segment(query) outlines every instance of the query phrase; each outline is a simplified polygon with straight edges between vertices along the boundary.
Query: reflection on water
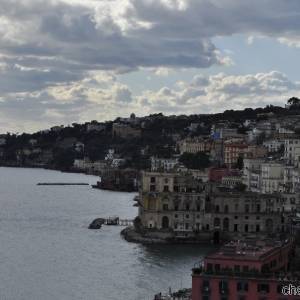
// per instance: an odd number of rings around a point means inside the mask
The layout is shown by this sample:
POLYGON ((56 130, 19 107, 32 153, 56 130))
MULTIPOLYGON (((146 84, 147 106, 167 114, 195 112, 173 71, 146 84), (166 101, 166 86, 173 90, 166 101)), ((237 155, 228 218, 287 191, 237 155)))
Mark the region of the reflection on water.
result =
POLYGON ((121 227, 105 226, 99 231, 88 230, 87 226, 94 218, 118 215, 123 218, 133 218, 138 212, 132 205, 134 194, 95 190, 88 186, 36 186, 36 182, 49 182, 54 181, 95 183, 99 178, 78 174, 69 174, 46 170, 28 169, 0 168, 0 298, 7 300, 29 299, 33 300, 72 299, 127 300, 153 299, 153 295, 160 291, 167 291, 169 286, 173 289, 191 286, 191 268, 207 253, 211 251, 213 247, 198 245, 142 245, 126 242, 120 235, 121 227))

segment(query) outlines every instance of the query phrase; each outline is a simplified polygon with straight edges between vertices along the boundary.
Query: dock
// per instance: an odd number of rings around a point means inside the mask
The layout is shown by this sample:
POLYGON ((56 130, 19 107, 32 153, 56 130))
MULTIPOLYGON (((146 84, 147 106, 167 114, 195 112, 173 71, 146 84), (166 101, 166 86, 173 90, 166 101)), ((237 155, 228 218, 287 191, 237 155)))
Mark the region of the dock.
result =
POLYGON ((106 225, 123 226, 132 226, 133 224, 133 220, 131 219, 121 219, 118 217, 110 217, 106 219, 104 219, 104 224, 106 225))

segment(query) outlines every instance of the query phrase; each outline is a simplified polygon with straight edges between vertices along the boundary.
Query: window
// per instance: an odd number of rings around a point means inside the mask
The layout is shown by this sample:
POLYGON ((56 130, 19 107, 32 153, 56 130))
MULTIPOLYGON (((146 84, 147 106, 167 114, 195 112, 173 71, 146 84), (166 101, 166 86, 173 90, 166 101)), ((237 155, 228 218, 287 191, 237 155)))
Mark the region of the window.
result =
POLYGON ((188 219, 189 218, 189 214, 186 214, 186 218, 188 219))
POLYGON ((197 207, 197 211, 200 211, 200 205, 198 203, 197 207))
POLYGON ((215 271, 220 271, 220 264, 215 264, 215 271))
POLYGON ((168 178, 165 178, 164 181, 166 183, 168 183, 168 178))
POLYGON ((235 211, 238 211, 238 204, 235 204, 235 211))
POLYGON ((175 205, 174 208, 175 211, 178 211, 178 205, 175 205))
POLYGON ((215 208, 215 212, 218 213, 219 211, 219 205, 216 205, 215 208))
POLYGON ((240 281, 238 282, 237 283, 237 291, 248 291, 248 282, 240 281))
MULTIPOLYGON (((210 284, 209 280, 203 280, 203 285, 202 290, 205 294, 205 292, 209 292, 210 290, 210 284)), ((203 295, 202 299, 205 299, 203 295)), ((205 298, 208 299, 210 298, 205 298)))
POLYGON ((257 212, 261 212, 260 211, 261 207, 260 209, 260 204, 257 204, 256 209, 257 212))
POLYGON ((186 204, 186 210, 189 211, 190 209, 190 208, 189 204, 186 204))
POLYGON ((263 293, 269 293, 269 284, 261 283, 262 284, 258 284, 257 287, 257 291, 263 293))
POLYGON ((238 219, 238 216, 233 217, 236 219, 238 219))
POLYGON ((256 232, 260 232, 260 225, 258 223, 256 226, 256 232))
POLYGON ((243 272, 246 272, 246 274, 249 270, 249 266, 243 266, 243 272))
POLYGON ((220 280, 219 283, 219 290, 220 294, 227 294, 228 290, 228 282, 224 280, 220 280))
POLYGON ((151 177, 150 181, 151 183, 155 183, 155 177, 151 177))
POLYGON ((169 186, 167 185, 165 185, 163 189, 164 192, 168 192, 169 190, 169 186))
POLYGON ((235 265, 234 268, 235 273, 236 272, 240 272, 240 265, 235 265))
POLYGON ((163 204, 163 210, 168 210, 168 204, 163 204))
POLYGON ((224 210, 225 213, 228 213, 229 212, 229 208, 228 205, 225 205, 224 210))
POLYGON ((238 232, 238 224, 234 224, 234 232, 238 232))
POLYGON ((185 229, 188 230, 189 228, 189 223, 186 223, 185 225, 185 229))
POLYGON ((208 263, 207 266, 207 271, 212 271, 213 269, 213 265, 210 263, 208 263))
POLYGON ((249 204, 246 204, 245 207, 245 212, 248 213, 249 213, 249 204))
POLYGON ((179 215, 175 214, 175 218, 178 218, 178 216, 179 215))
POLYGON ((245 224, 245 228, 244 226, 245 232, 248 232, 249 228, 248 224, 245 224))
POLYGON ((150 185, 150 191, 152 191, 152 192, 156 190, 156 186, 154 185, 150 185))
POLYGON ((245 216, 245 219, 249 219, 249 216, 245 216))

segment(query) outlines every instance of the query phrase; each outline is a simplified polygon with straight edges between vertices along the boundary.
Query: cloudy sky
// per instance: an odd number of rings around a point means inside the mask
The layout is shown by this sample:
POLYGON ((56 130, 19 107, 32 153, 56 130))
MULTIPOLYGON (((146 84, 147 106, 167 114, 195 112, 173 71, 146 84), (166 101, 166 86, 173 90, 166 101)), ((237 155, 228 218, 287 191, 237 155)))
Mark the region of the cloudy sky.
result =
POLYGON ((168 114, 181 114, 218 112, 228 109, 262 106, 268 104, 283 105, 290 96, 300 96, 300 0, 253 0, 249 1, 231 0, 0 0, 0 132, 30 132, 56 125, 93 120, 103 121, 135 112, 139 116, 157 112, 168 114))

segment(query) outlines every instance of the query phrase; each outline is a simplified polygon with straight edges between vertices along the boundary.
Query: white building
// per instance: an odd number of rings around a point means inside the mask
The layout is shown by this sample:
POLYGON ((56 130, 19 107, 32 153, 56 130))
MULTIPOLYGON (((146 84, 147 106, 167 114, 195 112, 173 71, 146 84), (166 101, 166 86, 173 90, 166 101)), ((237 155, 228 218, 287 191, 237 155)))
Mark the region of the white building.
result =
POLYGON ((176 167, 177 167, 179 163, 177 158, 161 158, 151 157, 151 171, 165 171, 167 172, 172 170, 176 167))
POLYGON ((268 140, 263 142, 263 146, 267 148, 268 150, 268 152, 278 152, 281 148, 282 147, 283 147, 285 143, 284 140, 272 139, 273 140, 268 140))
POLYGON ((261 191, 262 193, 266 193, 283 192, 284 169, 285 166, 283 164, 275 162, 266 162, 261 164, 261 191))
POLYGON ((247 186, 249 191, 258 192, 260 192, 261 186, 261 164, 265 161, 262 159, 253 159, 245 158, 243 161, 243 183, 247 186))
POLYGON ((284 155, 286 162, 290 165, 294 165, 292 166, 299 167, 300 165, 300 139, 298 138, 292 138, 288 139, 285 139, 285 151, 284 155))

